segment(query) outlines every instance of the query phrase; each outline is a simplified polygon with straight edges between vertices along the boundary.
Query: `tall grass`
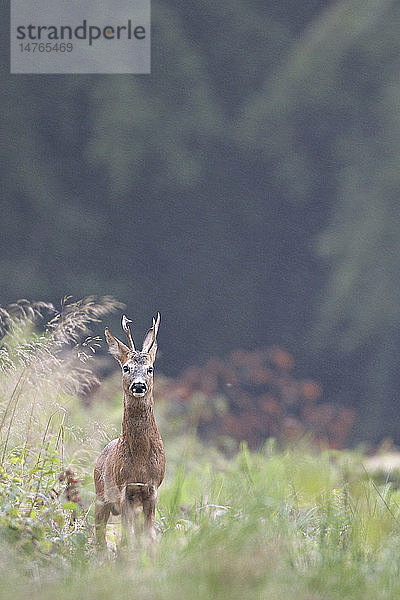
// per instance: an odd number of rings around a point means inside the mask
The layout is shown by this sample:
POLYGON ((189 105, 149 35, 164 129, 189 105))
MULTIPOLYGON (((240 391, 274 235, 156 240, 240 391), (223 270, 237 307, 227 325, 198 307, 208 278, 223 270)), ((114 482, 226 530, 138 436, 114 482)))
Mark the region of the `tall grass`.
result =
POLYGON ((108 527, 109 555, 97 555, 93 542, 93 498, 92 469, 96 454, 118 429, 122 410, 118 376, 103 386, 111 391, 108 403, 98 399, 84 408, 77 395, 94 382, 87 360, 98 340, 88 339, 90 324, 118 306, 111 299, 89 300, 79 303, 67 302, 58 313, 47 305, 6 311, 2 343, 0 385, 0 598, 63 599, 208 599, 276 598, 306 600, 356 598, 386 599, 399 597, 400 492, 388 481, 378 484, 363 467, 363 455, 354 451, 316 451, 306 443, 283 450, 270 440, 260 452, 250 452, 244 444, 235 457, 229 459, 211 447, 205 447, 189 433, 178 435, 168 422, 165 401, 156 398, 158 416, 167 451, 167 477, 160 490, 157 519, 160 540, 152 552, 138 543, 129 554, 114 550, 118 537, 118 522, 108 527), (69 466, 81 480, 82 507, 65 492, 66 478, 58 479, 69 466), (46 316, 44 326, 35 330, 32 323, 46 316))

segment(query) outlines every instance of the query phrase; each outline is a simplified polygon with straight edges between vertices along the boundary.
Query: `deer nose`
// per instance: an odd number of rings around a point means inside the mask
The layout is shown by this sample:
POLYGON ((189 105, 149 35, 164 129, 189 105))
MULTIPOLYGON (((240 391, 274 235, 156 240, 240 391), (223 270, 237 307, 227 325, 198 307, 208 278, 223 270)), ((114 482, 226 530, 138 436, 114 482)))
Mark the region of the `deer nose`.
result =
POLYGON ((135 394, 144 394, 147 390, 147 386, 145 382, 133 382, 130 387, 130 390, 135 394))

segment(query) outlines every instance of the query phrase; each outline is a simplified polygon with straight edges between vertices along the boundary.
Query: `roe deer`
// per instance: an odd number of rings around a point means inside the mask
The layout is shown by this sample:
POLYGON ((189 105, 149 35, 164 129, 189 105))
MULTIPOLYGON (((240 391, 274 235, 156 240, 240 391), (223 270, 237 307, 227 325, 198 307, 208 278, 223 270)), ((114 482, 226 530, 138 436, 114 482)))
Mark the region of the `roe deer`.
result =
POLYGON ((160 319, 159 312, 145 338, 141 352, 135 349, 127 318, 123 316, 122 325, 129 342, 129 347, 113 336, 107 327, 105 333, 110 353, 114 356, 121 366, 124 405, 121 436, 113 440, 104 448, 95 465, 94 476, 96 493, 95 524, 97 542, 101 547, 106 545, 106 526, 110 513, 121 516, 123 535, 129 539, 134 527, 138 526, 137 515, 143 511, 145 525, 151 540, 155 539, 154 521, 158 487, 163 481, 165 469, 165 455, 163 443, 156 424, 153 408, 153 368, 157 347, 157 335, 160 319))

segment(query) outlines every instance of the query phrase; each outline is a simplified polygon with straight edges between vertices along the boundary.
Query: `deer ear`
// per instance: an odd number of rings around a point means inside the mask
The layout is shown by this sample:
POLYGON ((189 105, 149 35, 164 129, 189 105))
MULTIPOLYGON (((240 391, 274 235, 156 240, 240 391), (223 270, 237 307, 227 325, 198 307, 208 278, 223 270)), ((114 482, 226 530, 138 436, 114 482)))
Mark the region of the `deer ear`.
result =
POLYGON ((153 325, 155 332, 155 338, 157 337, 158 331, 159 326, 161 317, 160 318, 160 314, 158 311, 157 316, 155 321, 153 317, 153 325))
POLYGON ((142 352, 146 352, 150 354, 152 362, 154 361, 157 349, 157 342, 156 338, 160 321, 160 315, 158 312, 156 321, 153 317, 153 324, 147 333, 144 340, 143 345, 142 352))
POLYGON ((105 335, 109 350, 109 351, 116 359, 121 365, 125 362, 128 354, 130 350, 125 344, 116 338, 112 334, 107 327, 105 330, 105 335))

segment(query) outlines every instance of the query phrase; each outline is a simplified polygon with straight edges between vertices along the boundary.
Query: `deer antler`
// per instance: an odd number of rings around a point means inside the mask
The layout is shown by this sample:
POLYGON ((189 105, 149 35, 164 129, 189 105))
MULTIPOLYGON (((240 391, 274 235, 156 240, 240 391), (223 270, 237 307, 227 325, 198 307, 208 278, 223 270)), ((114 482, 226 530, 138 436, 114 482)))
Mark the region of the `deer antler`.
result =
POLYGON ((122 327, 126 334, 129 342, 130 349, 135 352, 135 348, 131 333, 130 328, 128 324, 132 322, 132 320, 126 319, 128 318, 124 315, 123 314, 122 321, 122 327))

